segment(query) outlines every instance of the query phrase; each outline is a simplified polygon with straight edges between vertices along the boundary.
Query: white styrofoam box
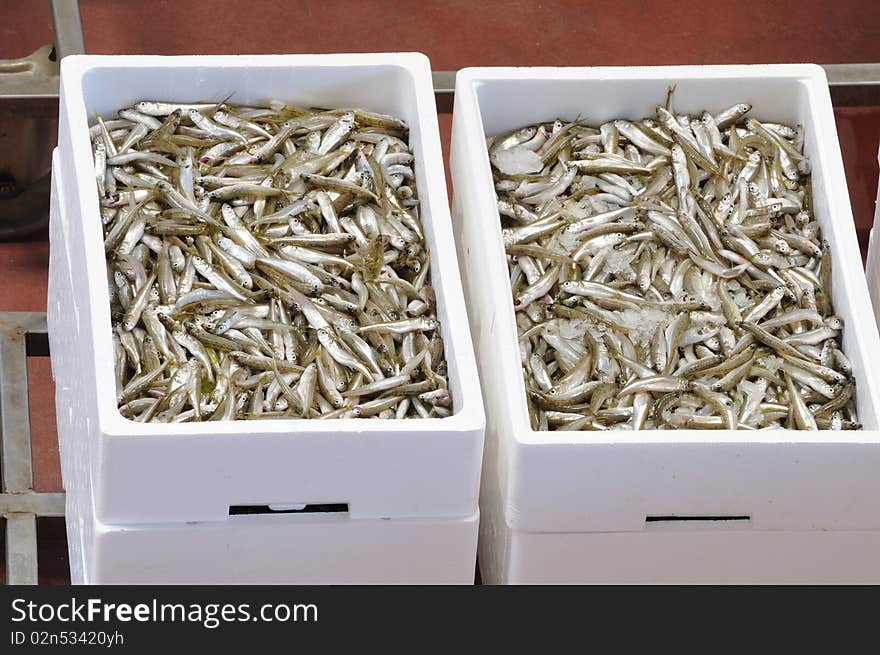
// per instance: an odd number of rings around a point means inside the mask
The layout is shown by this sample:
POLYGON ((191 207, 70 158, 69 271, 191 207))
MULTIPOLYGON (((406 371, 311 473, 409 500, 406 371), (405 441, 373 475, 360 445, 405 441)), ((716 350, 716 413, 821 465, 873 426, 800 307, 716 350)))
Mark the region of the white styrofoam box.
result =
POLYGON ((72 584, 473 584, 479 513, 464 517, 380 518, 358 519, 339 513, 236 515, 220 521, 113 525, 99 521, 95 516, 91 472, 86 467, 71 470, 66 501, 66 520, 72 584))
MULTIPOLYGON (((880 207, 880 182, 878 182, 878 188, 873 226, 870 232, 866 263, 866 275, 877 326, 880 330, 880 242, 880 207)), ((878 151, 878 165, 880 165, 880 151, 878 151)))
POLYGON ((95 479, 96 516, 109 523, 224 520, 231 504, 349 503, 351 518, 422 517, 470 517, 476 511, 484 418, 450 223, 429 62, 421 53, 391 54, 160 57, 154 56, 71 56, 62 61, 59 140, 55 173, 62 176, 63 210, 51 232, 50 291, 48 319, 54 374, 69 403, 59 408, 59 438, 90 467, 95 479), (425 235, 432 259, 431 279, 436 292, 455 411, 452 417, 435 419, 379 420, 290 420, 221 422, 166 425, 136 423, 122 417, 115 404, 110 317, 98 199, 93 179, 87 127, 94 113, 108 113, 144 98, 184 102, 226 98, 232 92, 234 102, 249 103, 278 98, 295 104, 365 108, 402 117, 409 123, 425 235))
POLYGON ((339 518, 333 514, 269 516, 235 516, 223 521, 194 524, 168 523, 149 525, 113 526, 97 523, 92 527, 94 540, 84 545, 76 568, 84 573, 72 584, 289 584, 306 585, 349 584, 474 584, 478 515, 458 518, 364 519, 339 518))
MULTIPOLYGON (((880 530, 880 371, 880 340, 870 318, 870 303, 858 249, 829 94, 823 69, 812 65, 627 68, 464 68, 457 76, 450 163, 454 191, 453 220, 487 415, 487 427, 481 495, 480 566, 486 580, 539 579, 547 559, 571 570, 572 581, 586 581, 576 548, 564 549, 557 542, 582 543, 581 533, 633 532, 645 537, 639 556, 651 562, 654 540, 647 539, 647 516, 749 516, 737 528, 752 536, 768 530, 880 530), (812 162, 815 215, 831 245, 835 264, 832 296, 836 310, 846 323, 842 347, 851 357, 858 385, 857 404, 864 431, 673 431, 535 432, 529 424, 506 264, 485 137, 540 121, 580 116, 595 124, 619 117, 634 119, 652 114, 672 83, 676 85, 673 104, 677 111, 720 110, 738 102, 752 102, 754 117, 806 125, 806 152, 812 162), (528 550, 530 559, 516 555, 534 533, 556 533, 560 540, 535 540, 556 546, 528 550)), ((847 562, 847 566, 871 568, 880 553, 877 549, 860 551, 864 559, 847 562)), ((687 579, 688 559, 682 556, 680 569, 667 577, 687 579)), ((833 557, 820 564, 834 571, 833 557)), ((730 553, 739 547, 730 540, 730 553)))
POLYGON ((343 513, 279 514, 235 515, 221 521, 124 525, 110 525, 95 518, 92 472, 87 467, 73 466, 66 475, 66 518, 71 584, 473 584, 478 530, 478 512, 465 517, 386 518, 355 519, 343 513))

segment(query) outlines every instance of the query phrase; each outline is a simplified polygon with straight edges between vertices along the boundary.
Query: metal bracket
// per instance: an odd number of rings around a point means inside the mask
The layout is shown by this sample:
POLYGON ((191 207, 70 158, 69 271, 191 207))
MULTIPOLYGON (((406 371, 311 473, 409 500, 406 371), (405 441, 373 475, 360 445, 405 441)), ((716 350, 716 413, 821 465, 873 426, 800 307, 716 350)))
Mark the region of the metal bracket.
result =
POLYGON ((433 71, 432 74, 436 105, 438 113, 451 113, 453 109, 456 75, 456 71, 433 71))
POLYGON ((32 117, 56 118, 59 86, 59 61, 65 56, 85 52, 78 0, 50 0, 53 23, 54 47, 51 43, 38 49, 29 56, 13 60, 0 60, 0 112, 14 112, 32 117))
POLYGON ((59 61, 64 57, 73 54, 83 54, 85 50, 78 0, 50 0, 56 56, 59 61))
POLYGON ((1 312, 0 317, 0 442, 0 471, 2 475, 2 492, 0 496, 0 513, 6 520, 6 567, 8 584, 37 584, 38 576, 36 518, 43 516, 64 516, 64 493, 42 493, 33 491, 33 475, 27 377, 27 356, 49 356, 46 320, 45 313, 17 312, 1 312))

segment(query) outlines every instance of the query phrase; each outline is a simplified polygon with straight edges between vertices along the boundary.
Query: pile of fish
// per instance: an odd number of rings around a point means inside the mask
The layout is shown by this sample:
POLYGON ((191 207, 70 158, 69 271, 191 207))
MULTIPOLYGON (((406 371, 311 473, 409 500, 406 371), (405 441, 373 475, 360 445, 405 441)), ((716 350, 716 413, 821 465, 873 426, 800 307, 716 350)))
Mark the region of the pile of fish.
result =
POLYGON ((444 417, 453 412, 445 362, 415 184, 414 162, 404 121, 368 111, 305 109, 274 101, 263 107, 215 103, 183 104, 143 100, 90 128, 104 233, 114 337, 117 400, 122 415, 142 423, 271 418, 444 417))
POLYGON ((851 364, 841 349, 842 320, 833 313, 831 295, 832 259, 813 214, 809 161, 803 154, 804 128, 751 119, 749 104, 740 104, 715 114, 683 115, 658 105, 655 116, 637 120, 614 120, 594 127, 581 120, 536 124, 487 139, 509 271, 532 427, 537 430, 677 429, 859 429, 851 364))

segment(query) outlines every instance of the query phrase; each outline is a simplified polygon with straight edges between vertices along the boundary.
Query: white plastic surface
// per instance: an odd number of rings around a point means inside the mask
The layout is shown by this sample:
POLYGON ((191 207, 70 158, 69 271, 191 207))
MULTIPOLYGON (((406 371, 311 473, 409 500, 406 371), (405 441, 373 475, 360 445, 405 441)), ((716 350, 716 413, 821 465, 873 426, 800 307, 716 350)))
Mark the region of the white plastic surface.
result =
POLYGON ((354 519, 343 513, 236 515, 221 521, 124 525, 109 525, 96 519, 91 477, 87 467, 70 467, 66 475, 66 523, 72 584, 473 584, 478 530, 478 512, 468 517, 434 518, 354 519))
POLYGON ((54 175, 61 175, 52 215, 48 325, 57 395, 58 423, 66 485, 70 467, 88 467, 94 479, 96 516, 107 523, 225 520, 230 505, 349 503, 351 518, 424 517, 470 517, 476 512, 484 418, 450 223, 429 62, 422 54, 391 54, 160 57, 72 56, 62 61, 59 139, 54 175), (416 162, 416 178, 447 360, 455 414, 444 419, 372 420, 267 420, 165 425, 136 423, 122 417, 116 408, 109 308, 103 245, 87 130, 92 114, 110 112, 142 99, 189 101, 226 98, 231 92, 233 102, 248 103, 278 98, 296 104, 364 108, 400 116, 409 123, 416 162))
MULTIPOLYGON (((875 213, 873 226, 869 236, 869 242, 866 263, 866 275, 870 294, 873 305, 874 314, 878 329, 880 329, 880 242, 880 227, 880 182, 878 186, 877 198, 875 202, 875 213)), ((878 165, 880 165, 880 151, 878 151, 878 165)))
POLYGON ((346 584, 474 584, 478 517, 406 519, 357 519, 340 518, 332 514, 303 516, 236 516, 224 522, 211 522, 193 525, 181 524, 141 525, 124 527, 100 525, 95 528, 94 541, 86 545, 84 570, 90 573, 79 584, 286 584, 309 585, 346 584))
POLYGON ((877 584, 880 580, 880 531, 778 531, 726 529, 722 527, 711 529, 648 530, 644 532, 548 533, 510 532, 507 560, 486 560, 481 551, 480 566, 482 581, 497 584, 877 584))
MULTIPOLYGON (((745 531, 880 530, 880 376, 880 340, 873 324, 826 80, 822 69, 814 65, 626 68, 478 68, 461 70, 457 77, 450 163, 454 192, 453 220, 486 407, 487 426, 481 499, 481 567, 498 570, 509 556, 508 530, 525 533, 643 532, 648 515, 751 516, 745 531), (677 85, 672 105, 679 111, 720 110, 738 102, 751 102, 755 117, 806 125, 806 151, 812 162, 815 215, 831 245, 834 259, 833 302, 845 325, 843 345, 852 360, 858 387, 857 404, 864 431, 837 432, 753 431, 534 432, 529 427, 507 269, 484 137, 539 121, 580 116, 596 124, 616 117, 635 118, 652 114, 671 84, 677 85)), ((549 549, 537 553, 574 572, 587 554, 573 549, 561 552, 549 549)), ((876 570, 880 550, 870 559, 850 562, 853 569, 876 570)), ((687 579, 688 560, 678 558, 680 578, 687 579)), ((651 561, 651 550, 647 546, 638 553, 651 561)))
MULTIPOLYGON (((96 520, 88 480, 77 477, 66 497, 66 519, 72 584, 473 584, 478 527, 478 512, 468 517, 434 518, 354 519, 342 513, 231 516, 222 521, 125 525, 110 525, 96 520)), ((73 476, 88 475, 88 471, 79 471, 73 476)))

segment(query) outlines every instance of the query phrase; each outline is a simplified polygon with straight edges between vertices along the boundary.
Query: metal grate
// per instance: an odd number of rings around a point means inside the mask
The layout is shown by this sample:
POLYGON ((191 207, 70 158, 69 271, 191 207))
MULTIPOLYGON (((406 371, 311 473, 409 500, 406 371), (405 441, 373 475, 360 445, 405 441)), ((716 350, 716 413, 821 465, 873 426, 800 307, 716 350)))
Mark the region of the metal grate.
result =
POLYGON ((33 491, 33 478, 27 373, 27 356, 49 356, 45 313, 17 312, 0 312, 0 439, 2 446, 0 453, 0 471, 2 475, 2 491, 0 495, 0 513, 6 520, 6 560, 7 584, 38 584, 37 538, 37 517, 64 517, 64 493, 41 493, 33 491))

